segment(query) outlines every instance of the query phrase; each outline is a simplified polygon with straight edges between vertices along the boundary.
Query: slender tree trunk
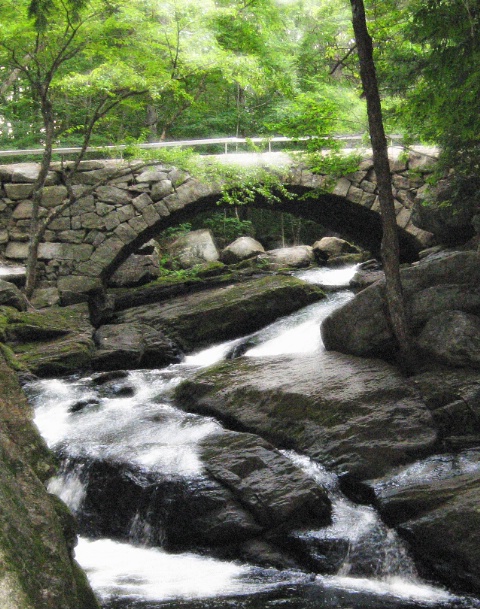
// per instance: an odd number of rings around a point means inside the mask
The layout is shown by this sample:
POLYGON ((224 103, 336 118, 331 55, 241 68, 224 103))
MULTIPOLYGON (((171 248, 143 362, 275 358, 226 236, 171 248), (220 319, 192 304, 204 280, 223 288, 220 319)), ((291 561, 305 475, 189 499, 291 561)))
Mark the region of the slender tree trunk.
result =
POLYGON ((51 104, 47 98, 45 91, 41 91, 41 96, 42 116, 45 129, 45 146, 40 168, 39 174, 34 184, 32 196, 32 216, 30 226, 30 237, 26 268, 26 276, 25 293, 28 299, 31 297, 36 286, 37 274, 38 249, 42 235, 39 230, 40 222, 39 213, 43 190, 47 177, 51 162, 54 139, 54 119, 51 104))
POLYGON ((381 251, 386 280, 386 295, 391 325, 400 349, 400 363, 408 370, 413 363, 412 343, 406 316, 399 267, 399 245, 388 152, 388 147, 384 130, 380 98, 373 56, 373 45, 367 27, 363 0, 351 0, 352 19, 359 59, 361 79, 367 104, 367 110, 374 165, 377 178, 383 231, 381 251))

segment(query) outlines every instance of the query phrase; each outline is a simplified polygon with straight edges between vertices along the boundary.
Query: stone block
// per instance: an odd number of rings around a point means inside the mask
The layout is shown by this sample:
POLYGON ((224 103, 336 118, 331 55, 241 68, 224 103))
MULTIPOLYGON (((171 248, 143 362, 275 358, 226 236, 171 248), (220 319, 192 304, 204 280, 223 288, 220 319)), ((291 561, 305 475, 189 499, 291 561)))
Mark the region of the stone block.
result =
MULTIPOLYGON (((121 222, 121 221, 116 210, 107 215, 104 219, 104 225, 107 230, 112 230, 116 228, 121 222)), ((100 225, 99 227, 95 227, 97 228, 101 228, 100 225)))
POLYGON ((61 185, 55 186, 49 186, 44 188, 42 193, 41 204, 43 207, 50 208, 60 205, 67 196, 67 190, 65 186, 61 185))
POLYGON ((10 183, 6 183, 4 186, 8 198, 15 201, 26 199, 32 194, 33 190, 33 184, 25 184, 21 183, 17 184, 10 183))
MULTIPOLYGON (((105 228, 108 216, 105 218, 100 217, 96 213, 92 212, 90 213, 86 213, 80 216, 81 227, 87 229, 100 229, 105 228)), ((73 221, 72 226, 73 228, 73 221)))
POLYGON ((94 247, 92 245, 83 243, 81 244, 70 244, 64 243, 64 258, 69 260, 82 261, 88 260, 94 251, 94 247))
POLYGON ((43 260, 57 260, 65 258, 64 253, 64 244, 57 242, 53 242, 49 243, 40 243, 38 251, 38 259, 43 260))
POLYGON ((377 187, 376 183, 371 182, 366 180, 363 180, 361 184, 361 189, 368 193, 373 193, 376 191, 377 187))
POLYGON ((72 275, 74 276, 62 277, 58 278, 58 290, 62 304, 71 304, 84 301, 91 293, 102 288, 101 280, 99 278, 88 276, 72 275))
POLYGON ((59 217, 52 221, 48 225, 51 230, 60 231, 70 230, 71 229, 71 225, 70 218, 64 217, 59 217))
POLYGON ((184 184, 189 178, 189 174, 177 168, 173 168, 168 174, 168 178, 171 182, 174 188, 178 188, 179 186, 184 184))
POLYGON ((23 260, 28 257, 28 243, 22 242, 10 241, 7 245, 5 253, 5 257, 9 259, 14 259, 23 260))
POLYGON ((126 244, 130 243, 137 236, 137 232, 127 223, 121 223, 114 231, 115 235, 116 235, 126 244))
POLYGON ((154 209, 153 204, 151 206, 147 207, 143 210, 142 215, 144 219, 148 226, 152 226, 160 220, 161 218, 157 211, 154 209))
POLYGON ((91 195, 79 197, 70 207, 70 212, 72 216, 76 216, 81 215, 87 213, 91 213, 96 211, 95 206, 95 198, 91 195))
POLYGON ((154 207, 155 209, 160 216, 161 217, 166 217, 170 215, 170 213, 167 207, 163 201, 160 201, 156 203, 155 202, 154 207))
POLYGON ((392 174, 392 182, 396 189, 402 189, 406 190, 410 188, 410 183, 409 179, 405 176, 400 175, 396 174, 392 174))
POLYGON ((110 212, 115 211, 116 207, 113 205, 101 202, 97 202, 95 205, 95 212, 100 216, 105 216, 109 214, 110 212))
POLYGON ((408 209, 403 207, 402 206, 402 210, 397 214, 396 219, 396 224, 401 228, 405 228, 408 224, 410 220, 412 211, 408 209))
POLYGON ((344 177, 351 181, 353 184, 358 185, 365 178, 367 174, 367 173, 366 169, 362 171, 357 171, 352 173, 345 176, 344 177))
POLYGON ((33 203, 29 201, 21 201, 15 208, 12 214, 12 218, 16 220, 23 219, 31 219, 33 214, 33 203))
POLYGON ((30 232, 28 227, 23 228, 18 226, 14 228, 9 231, 9 237, 10 241, 19 242, 25 242, 29 241, 30 236, 29 235, 30 232))
POLYGON ((344 178, 340 178, 337 183, 334 189, 332 194, 342 197, 346 197, 351 186, 351 182, 348 179, 344 178))
POLYGON ((0 181, 4 182, 9 181, 11 181, 13 172, 13 166, 11 165, 0 165, 0 181))
POLYGON ((107 203, 111 203, 119 205, 123 205, 130 202, 131 198, 128 192, 115 186, 110 185, 106 185, 97 187, 95 191, 97 196, 98 200, 107 203))
POLYGON ((20 163, 14 165, 11 177, 12 182, 17 183, 33 183, 38 177, 41 167, 39 163, 20 163))
POLYGON ((346 197, 348 200, 354 203, 360 204, 362 201, 364 195, 364 191, 362 189, 355 186, 351 186, 346 197))
POLYGON ((117 209, 117 217, 121 224, 122 223, 129 220, 134 217, 136 212, 135 211, 134 207, 131 205, 126 205, 122 207, 117 209))
POLYGON ((133 205, 137 210, 141 211, 145 208, 153 203, 153 202, 149 195, 145 193, 143 193, 132 200, 133 205))
POLYGON ((128 223, 131 227, 137 234, 145 230, 148 226, 145 220, 142 216, 136 216, 128 221, 128 223))
POLYGON ((158 182, 167 179, 169 173, 155 169, 154 169, 144 171, 137 176, 136 176, 135 180, 137 183, 148 182, 146 183, 154 182, 158 182))
POLYGON ((61 242, 70 243, 82 243, 86 235, 86 231, 82 230, 63 230, 56 234, 57 239, 61 242))
POLYGON ((0 230, 0 244, 2 244, 2 245, 7 243, 9 239, 9 235, 7 230, 2 230, 4 229, 0 230))
POLYGON ((158 201, 169 195, 173 192, 173 186, 171 181, 167 179, 161 181, 154 184, 151 191, 151 197, 154 201, 158 201))
POLYGON ((380 212, 380 203, 378 195, 377 197, 376 195, 375 200, 371 208, 371 210, 376 212, 380 212))
POLYGON ((373 193, 364 192, 361 199, 360 204, 361 205, 370 209, 373 205, 375 203, 376 195, 373 193))

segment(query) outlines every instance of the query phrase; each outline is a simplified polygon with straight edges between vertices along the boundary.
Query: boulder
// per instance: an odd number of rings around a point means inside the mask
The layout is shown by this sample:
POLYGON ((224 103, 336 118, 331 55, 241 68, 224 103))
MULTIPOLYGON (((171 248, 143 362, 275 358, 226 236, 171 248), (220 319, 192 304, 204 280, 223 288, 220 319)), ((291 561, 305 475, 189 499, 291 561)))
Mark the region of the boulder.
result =
POLYGON ((158 254, 155 252, 146 254, 133 254, 115 271, 108 281, 109 287, 129 287, 142 285, 151 281, 157 278, 159 274, 159 268, 160 264, 158 254))
MULTIPOLYGON (((440 313, 430 318, 426 324, 417 340, 417 344, 425 355, 450 366, 462 366, 480 368, 480 317, 462 312, 453 310, 440 313)), ((480 300, 478 304, 480 310, 480 300)))
POLYGON ((255 256, 264 252, 265 251, 262 245, 252 237, 244 236, 237 239, 222 250, 220 257, 222 262, 226 264, 234 264, 255 256))
POLYGON ((284 268, 303 268, 309 266, 316 261, 312 246, 300 245, 296 246, 283 248, 268 251, 258 256, 259 261, 263 261, 265 263, 273 270, 284 268))
POLYGON ((142 324, 106 324, 97 329, 94 335, 94 339, 97 349, 93 358, 92 365, 97 370, 132 369, 142 367, 158 367, 165 366, 178 361, 181 357, 179 349, 159 331, 149 326, 142 324))
POLYGON ((195 348, 242 336, 260 329, 280 316, 285 315, 325 297, 321 289, 293 277, 281 276, 268 276, 260 279, 249 280, 237 285, 231 285, 178 297, 159 303, 151 303, 115 313, 110 322, 115 323, 141 323, 163 332, 186 352, 191 351, 195 348))
POLYGON ((157 545, 168 551, 214 550, 219 547, 233 545, 258 536, 262 530, 250 513, 237 502, 230 491, 208 476, 185 477, 162 475, 148 468, 139 469, 126 462, 110 460, 95 460, 82 466, 88 473, 88 481, 83 505, 77 516, 81 527, 94 536, 108 536, 128 540, 134 539, 138 543, 157 545))
POLYGON ((414 203, 412 215, 412 221, 417 227, 432 233, 438 241, 446 245, 457 245, 465 242, 472 237, 475 231, 472 222, 474 216, 478 211, 478 179, 472 179, 464 182, 459 189, 448 179, 439 181, 435 186, 425 185, 418 190, 414 203))
POLYGON ((202 459, 206 469, 215 479, 228 488, 241 504, 253 514, 257 522, 267 529, 274 528, 281 525, 283 529, 301 526, 321 526, 330 523, 330 502, 324 490, 320 487, 289 459, 267 442, 252 434, 244 433, 226 432, 207 437, 202 443, 202 459))
POLYGON ((313 244, 313 251, 318 261, 325 262, 340 255, 354 253, 358 253, 359 249, 343 239, 331 236, 333 237, 324 237, 313 244))
POLYGON ((446 583, 456 587, 478 592, 480 588, 480 514, 478 510, 478 499, 480 495, 480 454, 478 450, 455 454, 436 456, 397 472, 394 476, 371 482, 381 514, 388 523, 396 528, 408 541, 414 555, 422 566, 446 583))
POLYGON ((84 574, 74 560, 73 551, 76 540, 73 518, 61 502, 47 493, 44 482, 53 472, 53 458, 46 447, 31 419, 31 410, 19 385, 15 374, 6 364, 5 360, 0 355, 0 382, 2 389, 0 400, 0 554, 3 574, 0 580, 0 606, 7 609, 99 609, 98 604, 84 574))
POLYGON ((320 359, 318 355, 295 357, 244 358, 224 363, 203 372, 181 384, 176 391, 177 404, 189 411, 217 417, 233 429, 246 429, 255 432, 278 446, 292 448, 317 460, 327 467, 358 480, 378 476, 403 463, 407 463, 431 452, 438 436, 431 414, 410 383, 402 377, 396 368, 378 360, 363 359, 328 353, 320 359))
POLYGON ((377 282, 385 277, 381 263, 376 260, 369 260, 359 265, 359 266, 350 282, 350 287, 363 289, 377 282))
POLYGON ((92 339, 93 329, 90 323, 87 305, 73 305, 69 307, 51 308, 33 312, 20 312, 8 307, 2 307, 1 314, 0 332, 7 346, 11 351, 11 357, 17 367, 27 370, 37 375, 54 375, 75 373, 90 366, 91 361, 94 351, 94 344, 92 339))
MULTIPOLYGON (((428 257, 416 264, 401 271, 401 277, 409 322, 417 336, 429 318, 445 311, 458 310, 475 315, 480 312, 479 290, 480 280, 480 252, 446 252, 428 257)), ((380 281, 363 290, 347 303, 335 311, 323 321, 321 328, 322 336, 326 348, 356 355, 367 356, 375 355, 390 356, 394 353, 396 344, 386 314, 385 281, 380 281)))
POLYGON ((170 247, 170 255, 176 260, 180 267, 186 269, 205 262, 212 262, 219 259, 219 253, 214 240, 212 232, 206 228, 200 230, 192 231, 178 238, 170 247))
POLYGON ((441 383, 439 383, 439 374, 438 370, 415 375, 411 380, 429 409, 438 431, 439 439, 444 447, 448 450, 462 450, 480 444, 480 373, 477 369, 441 369, 441 383))
POLYGON ((27 308, 27 302, 24 296, 20 291, 14 284, 4 280, 0 279, 0 306, 7 306, 12 307, 20 311, 25 311, 27 308))

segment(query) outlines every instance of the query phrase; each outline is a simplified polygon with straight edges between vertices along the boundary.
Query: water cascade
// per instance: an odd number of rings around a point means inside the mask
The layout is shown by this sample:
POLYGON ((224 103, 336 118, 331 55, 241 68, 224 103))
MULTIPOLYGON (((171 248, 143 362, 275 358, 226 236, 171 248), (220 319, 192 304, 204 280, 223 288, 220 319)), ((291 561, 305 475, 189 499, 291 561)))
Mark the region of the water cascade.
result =
MULTIPOLYGON (((36 422, 50 447, 62 458, 61 472, 49 482, 49 490, 62 498, 78 518, 81 535, 75 556, 87 573, 104 609, 214 608, 233 607, 252 608, 282 606, 293 609, 322 608, 386 609, 480 607, 480 601, 457 596, 420 580, 408 552, 393 530, 386 527, 372 507, 353 504, 339 490, 337 477, 309 459, 290 451, 282 452, 329 493, 333 508, 332 525, 313 530, 297 529, 292 535, 296 544, 306 547, 315 570, 267 568, 191 551, 206 546, 201 531, 188 529, 193 512, 204 508, 201 499, 213 486, 205 476, 199 456, 199 444, 207 437, 226 432, 215 419, 181 412, 172 401, 172 389, 188 376, 229 356, 264 357, 288 353, 315 352, 322 356, 319 321, 353 294, 347 290, 331 293, 327 299, 279 321, 251 336, 217 345, 186 357, 183 362, 160 370, 143 370, 61 379, 38 380, 26 387, 36 411, 36 422), (326 554, 330 554, 329 572, 321 569, 326 554), (341 551, 332 573, 332 559, 339 547, 341 551)), ((305 280, 336 286, 347 283, 355 268, 300 273, 305 280)))

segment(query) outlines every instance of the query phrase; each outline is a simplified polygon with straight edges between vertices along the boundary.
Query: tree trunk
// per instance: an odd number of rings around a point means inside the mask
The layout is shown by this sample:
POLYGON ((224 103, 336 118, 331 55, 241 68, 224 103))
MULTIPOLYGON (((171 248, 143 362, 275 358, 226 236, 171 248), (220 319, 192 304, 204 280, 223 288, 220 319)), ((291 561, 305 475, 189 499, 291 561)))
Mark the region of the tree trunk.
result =
POLYGON ((32 196, 32 216, 30 226, 30 237, 28 254, 26 266, 26 276, 25 293, 27 298, 31 297, 36 286, 37 273, 38 250, 41 237, 40 238, 39 227, 40 223, 39 212, 42 195, 50 166, 54 141, 55 123, 51 104, 47 97, 46 89, 42 89, 40 95, 42 116, 45 129, 45 145, 40 168, 39 174, 34 184, 32 196))
POLYGON ((360 65, 360 73, 367 104, 367 110, 374 165, 377 179, 383 231, 381 247, 381 253, 386 279, 386 295, 390 320, 393 332, 398 342, 400 353, 400 362, 406 369, 410 369, 414 360, 410 333, 406 317, 399 267, 399 245, 390 168, 388 157, 388 147, 384 130, 380 98, 373 56, 373 45, 367 27, 363 0, 351 0, 352 20, 360 65))

